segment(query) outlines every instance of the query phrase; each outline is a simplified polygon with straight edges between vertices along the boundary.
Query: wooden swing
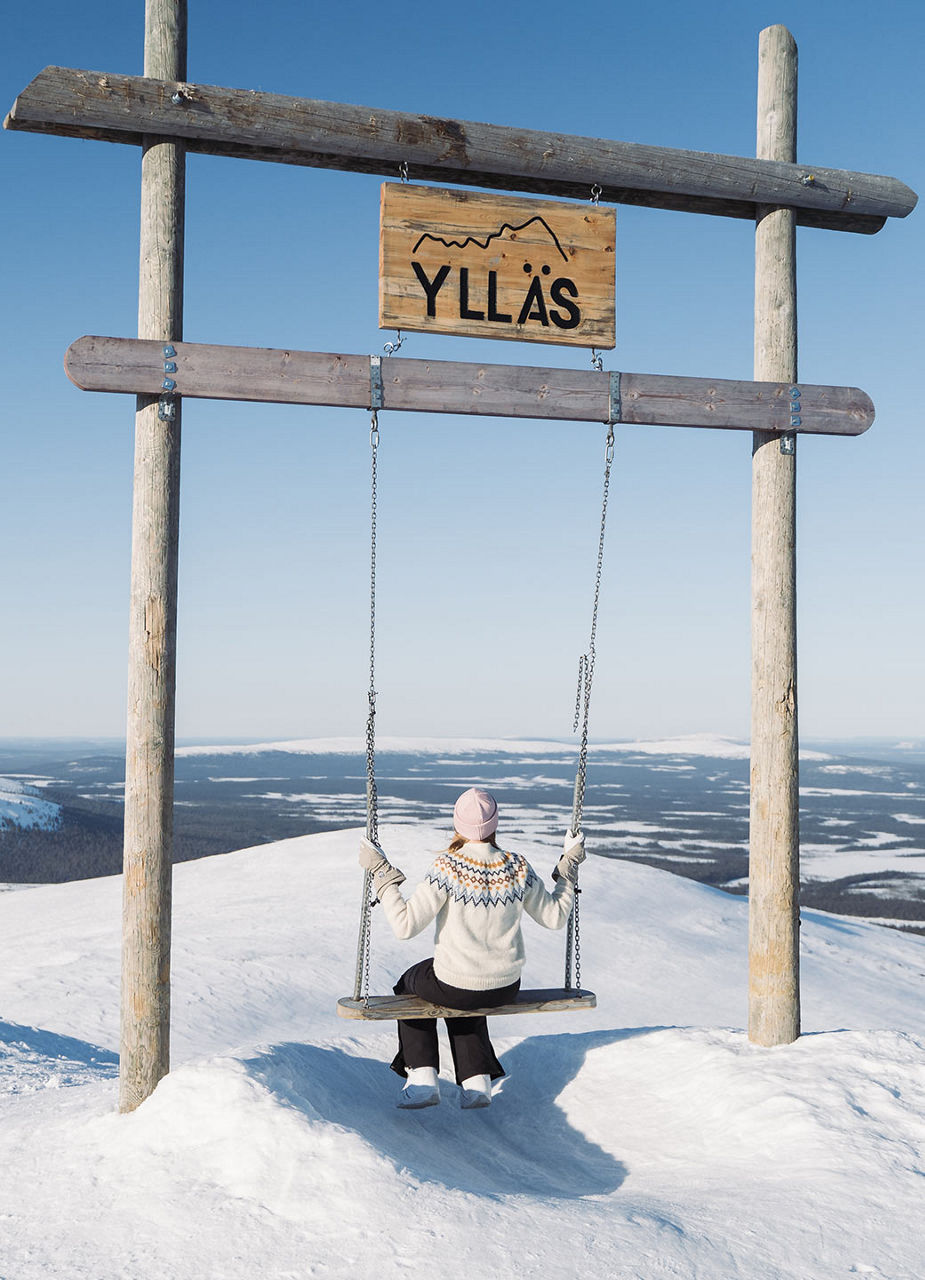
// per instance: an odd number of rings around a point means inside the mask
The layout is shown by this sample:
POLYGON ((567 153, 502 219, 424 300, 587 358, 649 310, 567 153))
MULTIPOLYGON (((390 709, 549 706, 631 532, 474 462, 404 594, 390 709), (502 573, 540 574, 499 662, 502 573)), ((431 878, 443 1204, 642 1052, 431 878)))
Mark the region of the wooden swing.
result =
MULTIPOLYGON (((370 996, 368 992, 371 938, 372 880, 371 871, 364 872, 354 990, 353 996, 338 999, 337 1014, 344 1018, 364 1021, 495 1016, 542 1012, 568 1012, 597 1007, 595 993, 581 988, 579 897, 581 892, 576 879, 574 906, 566 927, 565 974, 563 988, 523 990, 508 1004, 480 1009, 458 1010, 440 1006, 413 995, 370 996)), ((573 731, 582 730, 574 791, 571 831, 580 832, 586 780, 588 731, 609 488, 614 451, 613 422, 608 421, 607 430, 602 507, 589 647, 580 660, 573 731)), ((371 428, 370 681, 366 741, 367 771, 367 839, 378 844, 378 795, 375 774, 375 637, 376 577, 378 412, 373 404, 371 428)))

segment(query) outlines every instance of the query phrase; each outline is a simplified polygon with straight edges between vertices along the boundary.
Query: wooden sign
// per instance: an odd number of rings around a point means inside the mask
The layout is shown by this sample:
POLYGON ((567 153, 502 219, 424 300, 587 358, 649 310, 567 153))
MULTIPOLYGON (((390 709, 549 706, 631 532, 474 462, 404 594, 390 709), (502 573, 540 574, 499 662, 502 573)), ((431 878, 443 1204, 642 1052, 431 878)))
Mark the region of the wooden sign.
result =
POLYGON ((382 184, 381 199, 379 302, 380 328, 549 343, 608 349, 615 345, 615 210, 590 203, 575 204, 400 184, 382 184))
POLYGON ((84 336, 68 347, 64 365, 70 379, 82 390, 262 402, 369 408, 376 398, 382 409, 579 421, 836 435, 860 435, 874 421, 874 406, 864 391, 851 387, 728 380, 626 372, 471 363, 243 347, 84 336))

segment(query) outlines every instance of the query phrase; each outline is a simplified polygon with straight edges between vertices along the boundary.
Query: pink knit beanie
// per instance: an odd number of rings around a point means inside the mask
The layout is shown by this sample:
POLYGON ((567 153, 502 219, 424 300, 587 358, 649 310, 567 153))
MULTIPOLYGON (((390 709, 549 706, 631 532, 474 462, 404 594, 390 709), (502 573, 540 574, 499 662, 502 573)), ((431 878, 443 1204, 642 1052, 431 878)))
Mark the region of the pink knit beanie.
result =
POLYGON ((456 832, 467 839, 477 841, 484 841, 496 831, 498 823, 498 806, 493 796, 485 790, 470 788, 459 797, 454 807, 454 822, 456 832))

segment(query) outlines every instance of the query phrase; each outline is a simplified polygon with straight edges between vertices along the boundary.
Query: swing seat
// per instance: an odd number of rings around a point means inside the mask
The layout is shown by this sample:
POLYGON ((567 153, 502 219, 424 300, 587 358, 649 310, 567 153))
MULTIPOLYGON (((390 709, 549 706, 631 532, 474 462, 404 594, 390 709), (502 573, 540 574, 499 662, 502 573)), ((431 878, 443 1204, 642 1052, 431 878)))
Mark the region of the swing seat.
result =
POLYGON ((338 1001, 337 1014, 343 1018, 370 1021, 406 1019, 448 1018, 509 1015, 542 1012, 563 1012, 596 1008, 596 994, 582 989, 537 989, 520 991, 514 1001, 504 1005, 478 1009, 458 1010, 433 1004, 418 996, 406 995, 370 996, 368 1000, 345 997, 338 1001))

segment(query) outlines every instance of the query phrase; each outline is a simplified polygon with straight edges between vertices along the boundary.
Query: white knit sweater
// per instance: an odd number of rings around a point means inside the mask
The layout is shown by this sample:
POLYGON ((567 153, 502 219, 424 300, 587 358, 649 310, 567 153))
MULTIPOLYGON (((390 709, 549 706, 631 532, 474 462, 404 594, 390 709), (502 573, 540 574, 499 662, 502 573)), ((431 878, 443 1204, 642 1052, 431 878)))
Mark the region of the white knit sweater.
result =
POLYGON ((567 879, 559 879, 551 894, 523 856, 495 849, 490 843, 469 841, 456 853, 442 853, 409 899, 404 898, 397 884, 388 885, 378 896, 390 925, 399 940, 414 937, 436 919, 434 972, 442 982, 467 990, 487 990, 507 986, 520 978, 525 959, 520 920, 524 910, 541 925, 554 930, 565 926, 573 905, 573 886, 567 879))

